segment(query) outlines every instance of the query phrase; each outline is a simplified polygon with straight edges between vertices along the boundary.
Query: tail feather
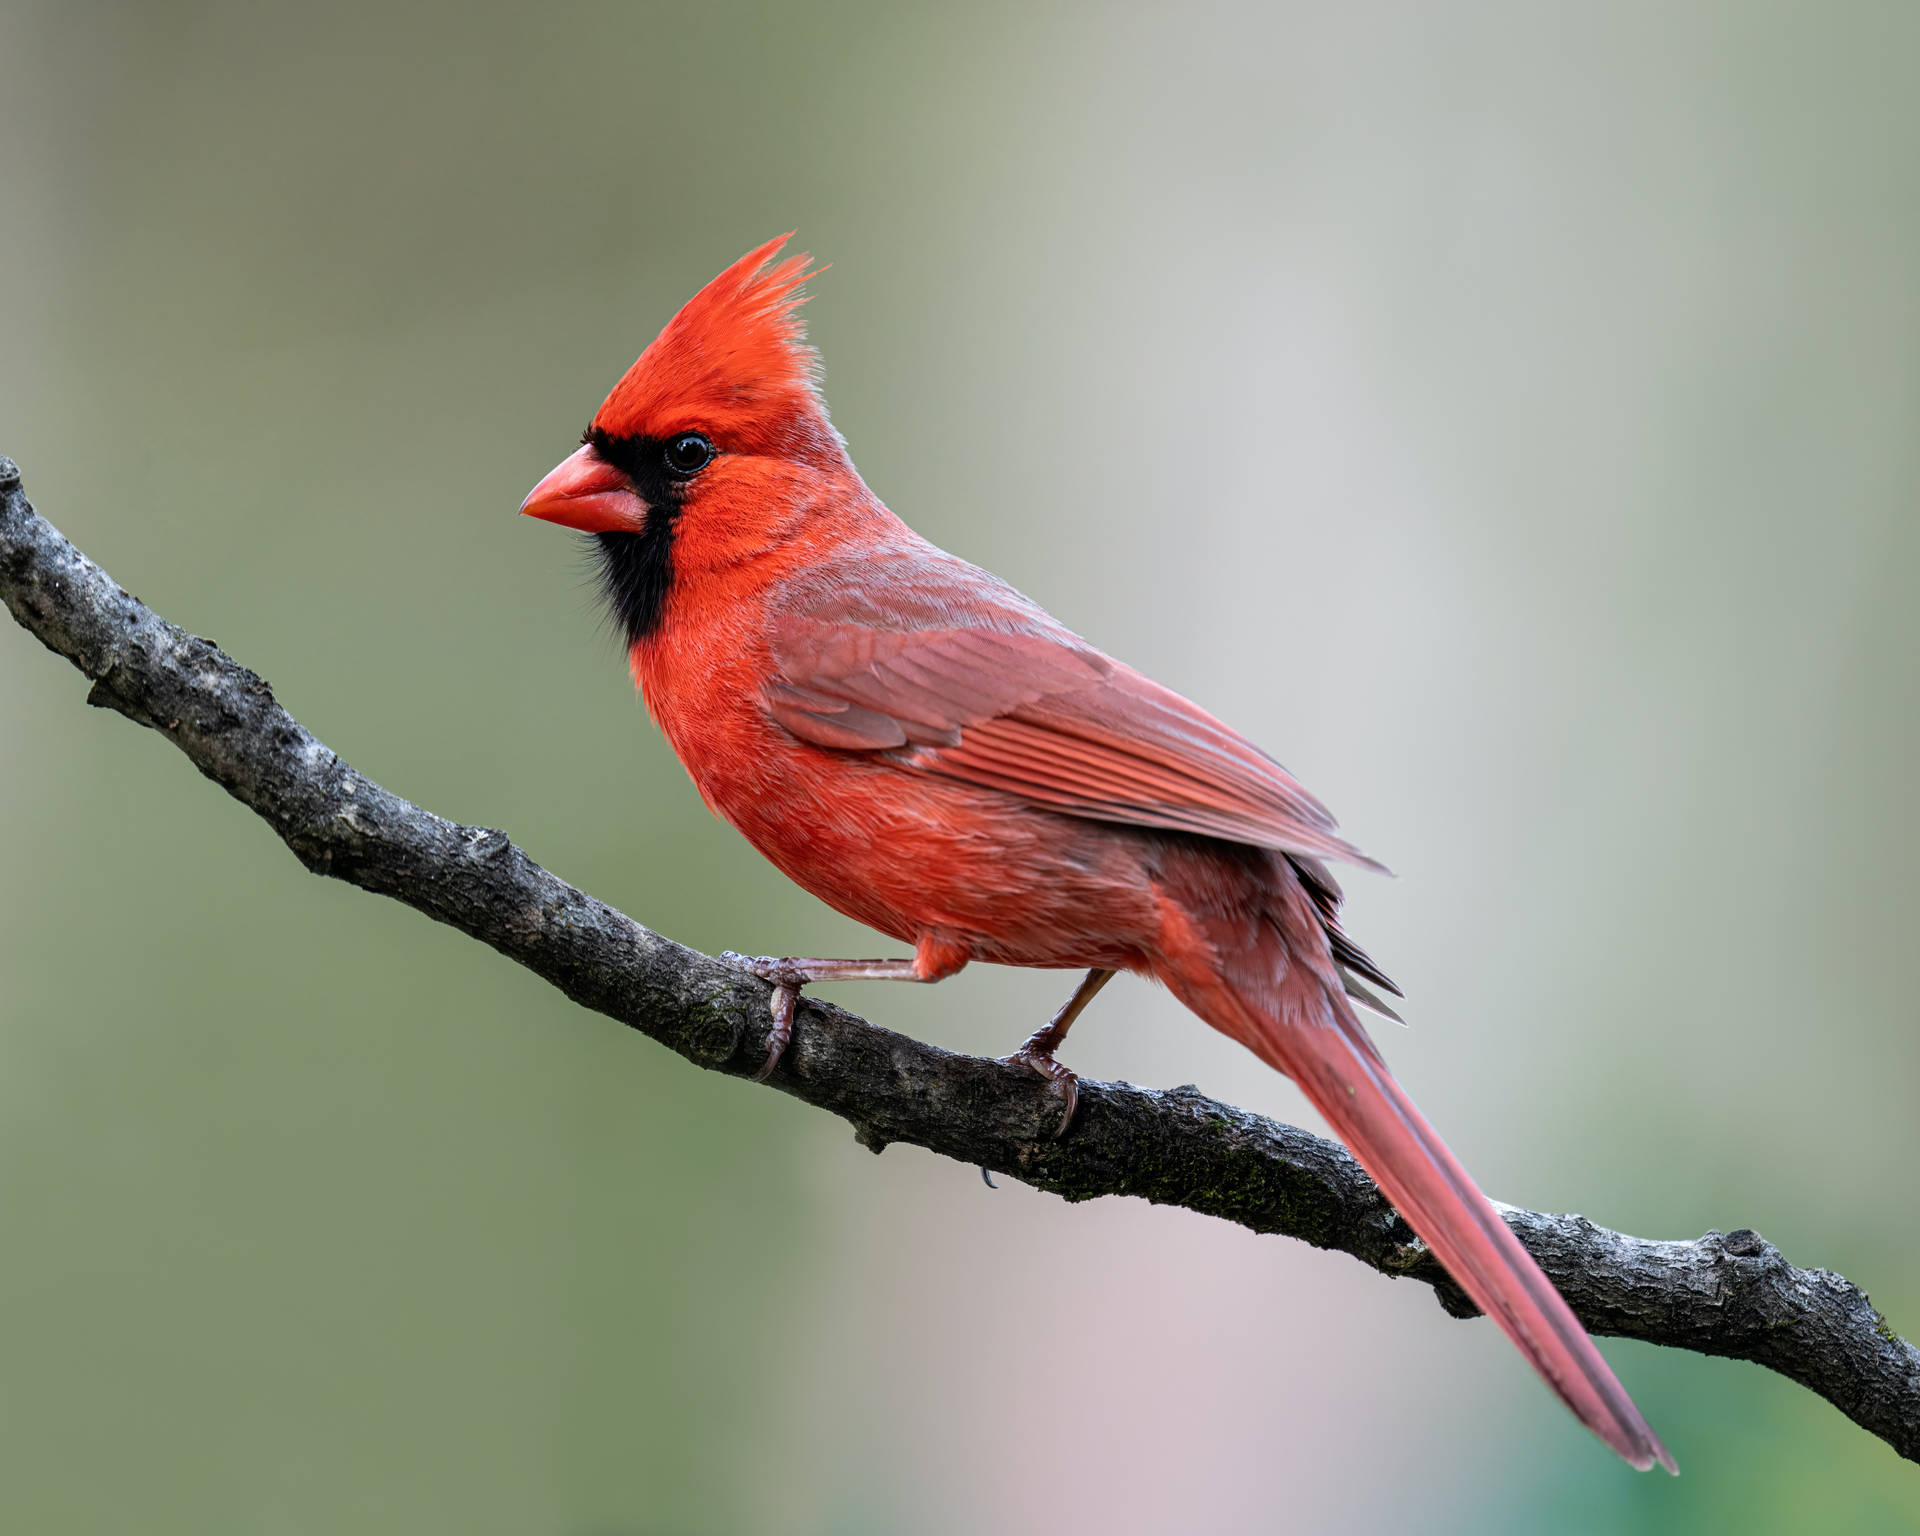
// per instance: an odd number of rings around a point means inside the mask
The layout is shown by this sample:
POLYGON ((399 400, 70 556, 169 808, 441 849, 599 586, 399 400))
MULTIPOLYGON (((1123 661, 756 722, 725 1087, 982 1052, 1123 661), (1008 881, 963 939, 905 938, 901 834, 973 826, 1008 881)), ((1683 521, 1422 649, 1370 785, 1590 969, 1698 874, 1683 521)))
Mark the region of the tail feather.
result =
POLYGON ((1346 995, 1378 1016, 1405 1027, 1407 1021, 1381 998, 1359 982, 1354 976, 1342 970, 1341 978, 1346 995))
POLYGON ((1501 1328, 1577 1418, 1632 1465, 1644 1471, 1656 1463, 1677 1473, 1674 1459, 1637 1409, 1561 1296, 1391 1075, 1334 979, 1318 977, 1291 944, 1292 955, 1276 996, 1255 1002, 1239 998, 1229 1031, 1294 1080, 1464 1291, 1501 1328))

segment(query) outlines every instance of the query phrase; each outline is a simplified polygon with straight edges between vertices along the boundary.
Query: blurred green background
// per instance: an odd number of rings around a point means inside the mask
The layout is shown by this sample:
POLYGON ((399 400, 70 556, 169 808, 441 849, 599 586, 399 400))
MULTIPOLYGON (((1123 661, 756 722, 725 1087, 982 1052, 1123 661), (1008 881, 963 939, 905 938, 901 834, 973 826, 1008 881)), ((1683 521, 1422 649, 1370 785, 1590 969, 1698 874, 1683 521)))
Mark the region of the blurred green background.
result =
MULTIPOLYGON (((872 949, 709 818, 639 708, 568 539, 513 512, 671 310, 743 249, 790 226, 831 270, 808 311, 837 420, 876 491, 931 538, 1004 574, 1085 634, 1200 700, 1279 753, 1402 878, 1353 880, 1352 927, 1410 991, 1413 1028, 1383 1041, 1405 1082, 1493 1194, 1658 1236, 1745 1225, 1865 1285, 1898 1328, 1920 1331, 1916 902, 1920 510, 1920 12, 1910 6, 466 6, 462 8, 8 4, 0 14, 0 437, 43 511, 135 592, 264 673, 299 717, 364 772, 447 815, 504 827, 557 872, 690 944, 792 952, 872 949)), ((1573 1426, 1495 1333, 1335 1256, 1130 1202, 1071 1207, 902 1147, 876 1161, 835 1120, 692 1068, 402 908, 316 879, 155 736, 82 706, 82 680, 9 625, 0 643, 0 1526, 32 1532, 780 1533, 1896 1531, 1920 1523, 1920 1475, 1819 1400, 1758 1368, 1606 1344, 1686 1476, 1636 1478, 1573 1426)), ((1208 1091, 1312 1123, 1292 1088, 1144 986, 1123 983, 1073 1037, 1082 1071, 1208 1091)), ((937 989, 840 988, 847 1004, 956 1048, 1007 1050, 1059 999, 1064 978, 977 970, 937 989)))

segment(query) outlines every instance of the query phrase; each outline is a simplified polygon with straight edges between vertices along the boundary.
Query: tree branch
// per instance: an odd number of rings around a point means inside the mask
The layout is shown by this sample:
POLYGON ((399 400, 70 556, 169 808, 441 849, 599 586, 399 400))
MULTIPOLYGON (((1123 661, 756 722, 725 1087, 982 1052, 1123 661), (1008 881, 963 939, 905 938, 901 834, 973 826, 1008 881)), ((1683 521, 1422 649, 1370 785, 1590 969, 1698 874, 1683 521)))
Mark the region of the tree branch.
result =
MULTIPOLYGON (((452 823, 386 791, 337 757, 278 705, 267 683, 212 645, 155 615, 33 512, 12 461, 0 457, 0 595, 20 625, 94 681, 88 700, 165 734, 201 772, 262 817, 309 869, 394 898, 495 948, 581 1004, 644 1033, 701 1067, 745 1079, 765 1059, 769 1023, 767 986, 646 928, 539 867, 498 831, 452 823)), ((1001 1172, 1071 1200, 1133 1195, 1348 1253, 1383 1274, 1431 1283, 1449 1313, 1471 1317, 1473 1309, 1352 1158, 1336 1143, 1206 1098, 1190 1086, 1163 1092, 1083 1080, 1075 1123, 1064 1140, 1048 1141, 1058 1102, 1029 1071, 919 1043, 807 997, 772 1087, 846 1119, 874 1152, 897 1140, 1001 1172)), ((1685 1241, 1649 1241, 1598 1228, 1582 1217, 1503 1209, 1506 1218, 1590 1331, 1756 1362, 1807 1386, 1910 1460, 1920 1460, 1920 1351, 1896 1335, 1859 1289, 1830 1271, 1798 1269, 1750 1229, 1685 1241)))

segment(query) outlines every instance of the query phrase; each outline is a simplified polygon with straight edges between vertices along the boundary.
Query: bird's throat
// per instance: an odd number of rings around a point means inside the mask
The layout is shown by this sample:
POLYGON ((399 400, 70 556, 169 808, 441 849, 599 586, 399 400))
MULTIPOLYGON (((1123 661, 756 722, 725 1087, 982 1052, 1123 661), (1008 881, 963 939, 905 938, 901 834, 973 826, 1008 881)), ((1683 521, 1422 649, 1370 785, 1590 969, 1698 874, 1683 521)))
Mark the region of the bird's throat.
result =
POLYGON ((644 528, 637 532, 605 532, 591 535, 602 593, 612 618, 621 631, 629 648, 656 635, 660 628, 673 578, 673 548, 679 509, 669 504, 654 504, 649 510, 644 528))

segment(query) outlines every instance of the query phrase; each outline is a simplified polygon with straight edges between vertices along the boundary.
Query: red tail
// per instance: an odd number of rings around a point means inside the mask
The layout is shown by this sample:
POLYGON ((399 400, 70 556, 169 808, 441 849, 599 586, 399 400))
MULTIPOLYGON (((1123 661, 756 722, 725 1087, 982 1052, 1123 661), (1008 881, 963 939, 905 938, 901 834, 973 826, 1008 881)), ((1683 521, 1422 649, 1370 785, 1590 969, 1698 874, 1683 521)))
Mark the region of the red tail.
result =
POLYGON ((1283 899, 1291 911, 1276 915, 1290 956, 1277 992, 1253 1001, 1232 994, 1240 1018, 1221 1022, 1265 1060, 1294 1080, 1466 1293, 1504 1332, 1581 1422, 1639 1470, 1658 1464, 1677 1474, 1677 1467, 1554 1287, 1391 1075, 1337 984, 1311 964, 1318 932, 1304 929, 1304 897, 1296 888, 1283 899))

